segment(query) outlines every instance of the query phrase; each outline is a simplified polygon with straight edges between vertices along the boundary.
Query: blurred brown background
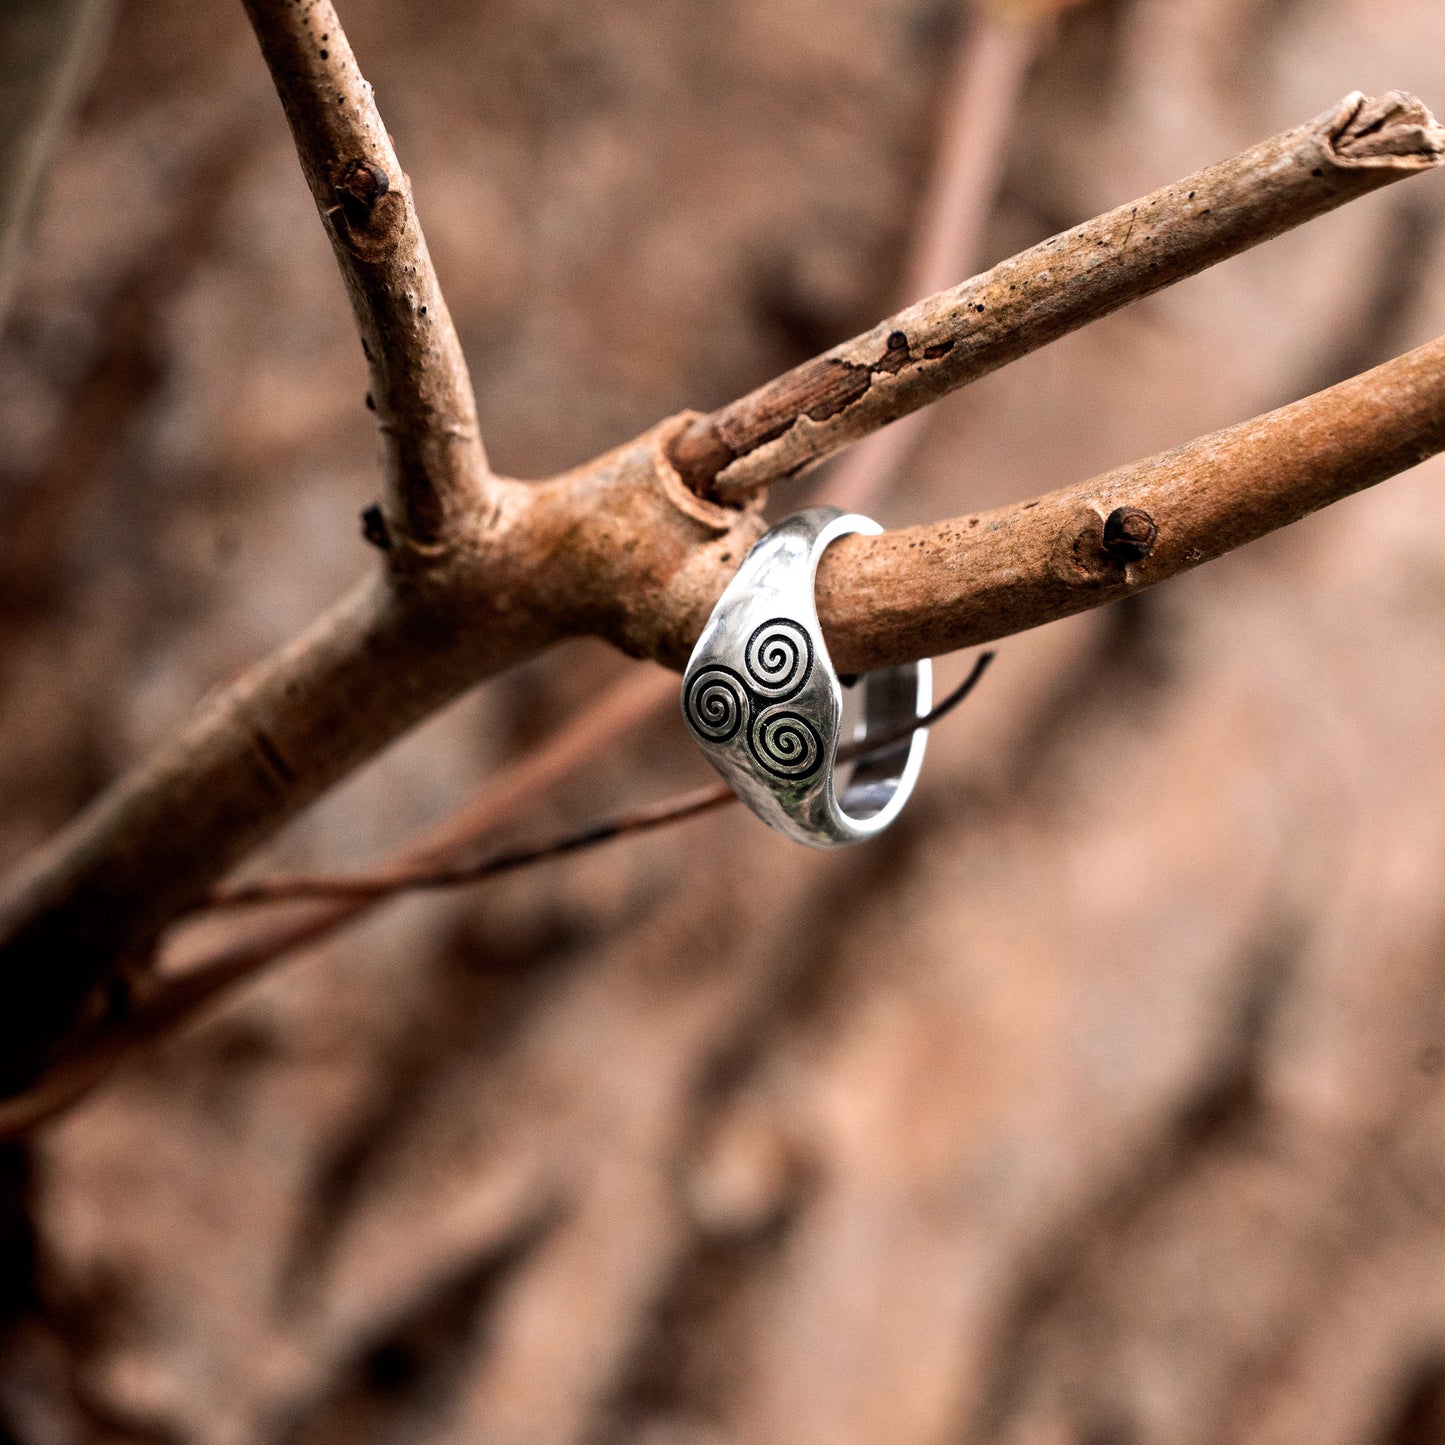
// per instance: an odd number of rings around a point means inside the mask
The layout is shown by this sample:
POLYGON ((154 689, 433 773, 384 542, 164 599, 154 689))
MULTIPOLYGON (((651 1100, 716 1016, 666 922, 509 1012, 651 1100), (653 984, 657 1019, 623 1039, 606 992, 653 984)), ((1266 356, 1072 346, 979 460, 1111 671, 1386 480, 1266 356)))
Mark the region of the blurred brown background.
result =
MULTIPOLYGON (((1131 603, 1008 641, 979 695, 936 733, 918 796, 886 840, 846 854, 809 855, 734 810, 450 896, 410 900, 280 968, 145 1057, 4 1162, 0 1441, 67 1442, 768 1445, 1182 1445, 1224 1441, 1415 1445, 1445 1434, 1445 467, 1432 464, 1131 603)), ((355 520, 378 487, 363 363, 337 276, 251 35, 234 0, 129 0, 51 180, 0 358, 0 511, 8 577, 0 628, 0 862, 10 863, 173 729, 205 692, 290 636, 373 563, 355 520)), ((882 315, 893 301, 966 8, 961 0, 343 0, 342 15, 402 156, 469 357, 492 461, 511 475, 543 475, 584 459, 682 406, 712 407, 882 315)), ((925 450, 876 513, 891 525, 950 515, 1045 490, 1285 401, 1445 331, 1445 187, 1432 176, 1372 197, 1101 324, 941 404, 925 450)), ((1321 112, 1349 89, 1407 88, 1445 109, 1445 8, 1436 0, 1091 0, 1065 18, 1027 84, 984 262, 1321 112)), ((291 828, 265 862, 317 869, 377 858, 565 720, 629 666, 598 645, 569 645, 441 715, 291 828)), ((670 714, 515 825, 518 839, 706 780, 707 771, 670 714)))

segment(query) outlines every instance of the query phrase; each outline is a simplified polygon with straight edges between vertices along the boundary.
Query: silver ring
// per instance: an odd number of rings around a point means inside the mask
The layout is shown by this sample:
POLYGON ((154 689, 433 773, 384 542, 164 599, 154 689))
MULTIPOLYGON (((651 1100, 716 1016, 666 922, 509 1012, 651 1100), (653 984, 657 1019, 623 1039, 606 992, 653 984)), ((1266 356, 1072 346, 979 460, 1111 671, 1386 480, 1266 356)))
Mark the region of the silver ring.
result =
MULTIPOLYGON (((843 709, 843 687, 828 655, 816 615, 815 578, 818 561, 830 542, 852 533, 877 534, 883 529, 871 519, 830 507, 812 507, 782 520, 755 543, 717 604, 691 656, 683 679, 682 708, 686 723, 706 756, 755 814, 787 836, 813 847, 837 847, 876 837, 897 817, 915 786, 926 745, 926 729, 919 728, 858 762, 839 802, 834 775, 843 709)), ((925 660, 862 675, 863 703, 855 737, 897 731, 928 712, 932 698, 931 664, 925 660)))

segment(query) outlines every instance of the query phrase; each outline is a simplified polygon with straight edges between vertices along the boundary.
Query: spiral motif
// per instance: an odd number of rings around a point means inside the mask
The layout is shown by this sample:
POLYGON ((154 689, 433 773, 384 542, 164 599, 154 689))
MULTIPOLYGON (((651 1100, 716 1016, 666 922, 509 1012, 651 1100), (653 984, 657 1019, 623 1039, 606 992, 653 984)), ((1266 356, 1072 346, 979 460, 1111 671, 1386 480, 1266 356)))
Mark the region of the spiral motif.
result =
POLYGON ((699 736, 712 743, 726 743, 738 733, 749 711, 748 693, 742 679, 729 669, 715 665, 698 672, 688 685, 685 702, 687 721, 699 736))
POLYGON ((816 728, 802 716, 785 708, 771 707, 757 716, 750 731, 749 745, 755 761, 773 776, 786 781, 804 780, 819 769, 822 757, 822 740, 816 728))
POLYGON ((777 618, 761 624, 750 637, 744 655, 746 668, 753 686, 766 697, 778 701, 791 697, 803 687, 813 667, 813 644, 806 629, 791 619, 777 618))
POLYGON ((687 684, 684 701, 685 718, 699 739, 710 744, 726 744, 743 733, 743 742, 755 766, 780 781, 803 782, 819 773, 823 759, 823 742, 816 725, 798 712, 782 705, 805 688, 814 668, 814 642, 805 627, 790 618, 774 618, 759 625, 750 635, 743 652, 745 675, 717 662, 698 671, 687 684))

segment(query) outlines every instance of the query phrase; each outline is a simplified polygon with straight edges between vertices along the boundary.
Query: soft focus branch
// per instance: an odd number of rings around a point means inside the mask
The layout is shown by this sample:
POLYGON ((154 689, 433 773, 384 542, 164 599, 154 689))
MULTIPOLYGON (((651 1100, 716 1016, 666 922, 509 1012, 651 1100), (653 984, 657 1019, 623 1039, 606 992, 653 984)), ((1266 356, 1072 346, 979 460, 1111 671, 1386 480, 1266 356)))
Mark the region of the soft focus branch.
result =
POLYGON ((5 322, 38 192, 110 18, 111 0, 5 0, 0 6, 0 326, 5 322))
MULTIPOLYGON (((1000 13, 998 5, 981 5, 955 57, 939 109, 940 133, 921 203, 918 224, 896 297, 902 303, 945 290, 968 274, 977 261, 1006 160, 1007 146, 1014 132, 1025 79, 1059 4, 1010 6, 1010 13, 1000 13)), ((822 499, 849 510, 867 511, 919 446, 931 413, 923 409, 861 439, 845 453, 824 485, 822 499)))
POLYGON ((1439 162, 1443 135, 1419 100, 1395 91, 1375 101, 1354 92, 1324 116, 1042 243, 967 282, 916 304, 691 425, 673 444, 671 457, 688 484, 704 495, 734 503, 784 477, 793 476, 852 441, 1091 321, 1394 180, 1439 162))
MULTIPOLYGON (((168 922, 198 903, 221 876, 324 790, 463 688, 569 635, 599 635, 631 654, 680 665, 762 521, 756 507, 721 506, 693 492, 667 459, 718 422, 679 417, 564 476, 532 486, 486 476, 467 383, 399 170, 329 4, 248 0, 369 344, 390 465, 391 547, 380 573, 300 638, 219 694, 181 735, 104 793, 0 894, 0 1087, 21 1088, 75 1038, 132 1004, 118 980, 143 964, 168 922)), ((838 666, 852 672, 1015 631, 1143 587, 1406 466, 1442 446, 1445 383, 1437 344, 1310 400, 1159 459, 997 514, 837 545, 820 568, 820 615, 838 666)), ((1325 118, 998 267, 984 279, 904 312, 900 341, 880 327, 886 365, 844 361, 845 346, 718 415, 759 417, 758 396, 798 400, 802 376, 826 418, 782 418, 782 429, 740 451, 723 489, 744 492, 1087 319, 1363 192, 1436 164, 1443 138, 1418 102, 1397 96, 1378 103, 1353 98, 1325 118)))

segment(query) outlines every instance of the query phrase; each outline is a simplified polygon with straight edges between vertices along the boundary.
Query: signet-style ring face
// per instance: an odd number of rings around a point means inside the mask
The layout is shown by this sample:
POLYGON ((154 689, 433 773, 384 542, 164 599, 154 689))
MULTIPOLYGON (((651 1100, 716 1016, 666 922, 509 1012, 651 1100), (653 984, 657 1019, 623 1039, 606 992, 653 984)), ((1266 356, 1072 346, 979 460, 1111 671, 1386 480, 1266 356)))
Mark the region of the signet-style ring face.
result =
MULTIPOLYGON (((920 727, 859 761, 839 800, 834 773, 843 709, 842 683, 832 665, 818 624, 814 588, 818 560, 831 541, 852 533, 876 534, 883 529, 870 519, 831 507, 811 507, 782 520, 755 544, 717 604, 691 656, 683 681, 682 708, 687 725, 709 760, 757 816, 795 840, 819 848, 860 842, 881 833, 900 812, 916 782, 926 744, 926 730, 920 727)), ((931 707, 931 664, 925 660, 862 675, 863 703, 858 735, 899 732, 931 707)))

